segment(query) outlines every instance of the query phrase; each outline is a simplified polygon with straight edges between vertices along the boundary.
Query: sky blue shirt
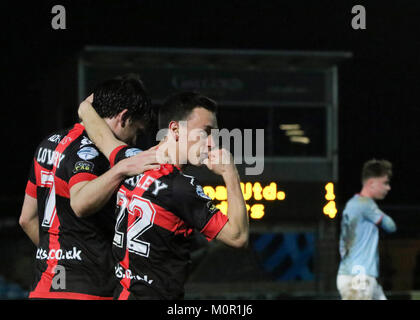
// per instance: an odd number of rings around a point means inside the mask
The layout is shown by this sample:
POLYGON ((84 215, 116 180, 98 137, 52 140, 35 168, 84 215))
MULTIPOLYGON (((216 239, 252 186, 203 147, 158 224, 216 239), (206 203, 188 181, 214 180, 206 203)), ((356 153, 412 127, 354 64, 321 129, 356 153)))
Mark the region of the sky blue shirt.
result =
POLYGON ((373 199, 356 194, 347 202, 343 212, 339 247, 341 259, 338 274, 347 275, 355 275, 363 273, 370 276, 377 278, 379 274, 379 257, 378 246, 379 234, 378 225, 388 232, 394 232, 396 229, 394 221, 379 209, 376 203, 373 199))

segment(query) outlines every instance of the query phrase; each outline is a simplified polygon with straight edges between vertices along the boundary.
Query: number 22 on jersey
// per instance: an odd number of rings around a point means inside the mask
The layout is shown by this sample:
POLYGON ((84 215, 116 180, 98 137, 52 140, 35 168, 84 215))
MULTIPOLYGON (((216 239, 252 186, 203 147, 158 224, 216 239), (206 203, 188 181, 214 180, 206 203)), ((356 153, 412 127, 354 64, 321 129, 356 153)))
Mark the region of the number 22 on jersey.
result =
POLYGON ((140 236, 153 225, 156 211, 152 204, 149 200, 143 198, 135 195, 128 201, 126 193, 124 190, 119 190, 117 196, 117 203, 119 207, 119 212, 117 218, 113 243, 118 247, 123 248, 124 238, 126 234, 127 240, 127 251, 146 257, 149 257, 150 247, 150 243, 139 240, 140 236), (122 222, 126 214, 128 212, 127 232, 125 233, 121 231, 122 227, 122 222))

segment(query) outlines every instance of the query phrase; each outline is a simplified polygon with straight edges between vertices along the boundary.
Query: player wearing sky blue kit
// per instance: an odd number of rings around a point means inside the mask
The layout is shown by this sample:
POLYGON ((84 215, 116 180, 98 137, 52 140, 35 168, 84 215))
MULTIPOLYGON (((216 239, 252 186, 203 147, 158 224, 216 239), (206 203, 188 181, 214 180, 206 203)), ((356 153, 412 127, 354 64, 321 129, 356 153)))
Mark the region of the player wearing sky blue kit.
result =
POLYGON ((343 300, 382 300, 386 299, 381 286, 378 284, 377 279, 379 275, 379 254, 378 250, 379 232, 379 228, 389 233, 396 231, 396 226, 393 220, 378 208, 375 200, 384 199, 390 189, 389 180, 392 175, 392 165, 389 161, 383 160, 370 160, 364 164, 362 172, 362 191, 358 194, 354 195, 347 203, 343 212, 339 247, 341 259, 337 279, 337 287, 343 300))

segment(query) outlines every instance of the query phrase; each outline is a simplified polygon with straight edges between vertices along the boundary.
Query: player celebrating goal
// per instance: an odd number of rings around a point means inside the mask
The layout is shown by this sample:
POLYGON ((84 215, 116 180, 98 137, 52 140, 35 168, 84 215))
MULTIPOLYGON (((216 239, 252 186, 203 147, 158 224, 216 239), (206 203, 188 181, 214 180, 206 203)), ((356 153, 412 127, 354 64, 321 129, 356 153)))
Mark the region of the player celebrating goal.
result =
MULTIPOLYGON (((156 160, 153 150, 143 152, 135 157, 123 161, 109 170, 109 163, 89 138, 82 123, 77 123, 71 128, 58 131, 43 140, 38 147, 35 153, 19 222, 28 236, 37 247, 34 278, 29 298, 42 299, 72 299, 95 300, 112 299, 114 288, 112 250, 111 246, 113 234, 115 202, 113 198, 121 182, 128 176, 136 175, 152 167, 156 160)), ((111 129, 121 140, 134 143, 139 127, 144 127, 153 117, 153 110, 147 93, 141 80, 134 76, 128 75, 103 82, 95 90, 95 107, 111 129)))
MULTIPOLYGON (((113 247, 115 262, 115 275, 120 283, 114 294, 114 299, 180 299, 184 297, 184 284, 186 280, 189 260, 189 245, 188 238, 195 229, 201 232, 208 240, 217 239, 228 245, 241 248, 247 244, 249 233, 249 223, 245 203, 240 186, 240 179, 231 155, 222 149, 213 150, 215 144, 209 131, 217 126, 215 114, 216 105, 214 101, 199 94, 186 92, 174 95, 168 99, 159 111, 159 128, 168 128, 168 134, 158 151, 162 151, 169 162, 161 164, 160 169, 147 171, 136 178, 125 180, 118 193, 118 211, 113 247), (205 163, 211 171, 222 176, 228 191, 228 216, 223 215, 213 204, 210 198, 204 194, 201 186, 195 177, 184 175, 181 168, 188 162, 198 164, 208 152, 208 157, 205 163), (215 160, 222 156, 228 156, 229 161, 220 163, 215 160), (204 139, 193 131, 206 132, 208 138, 204 139), (182 141, 183 132, 187 140, 182 141)), ((85 124, 89 135, 104 154, 109 158, 111 165, 115 165, 130 155, 129 147, 117 139, 87 101, 80 104, 79 115, 85 124)))
POLYGON ((353 196, 347 203, 343 212, 343 216, 341 225, 340 246, 340 251, 341 261, 338 272, 337 281, 337 286, 340 294, 343 300, 384 300, 386 299, 381 286, 377 283, 377 278, 379 274, 378 231, 378 226, 387 232, 396 232, 396 227, 394 221, 387 215, 379 209, 375 201, 384 199, 390 190, 390 186, 389 181, 392 175, 392 165, 389 161, 372 159, 364 164, 362 172, 362 182, 363 186, 361 192, 353 196))

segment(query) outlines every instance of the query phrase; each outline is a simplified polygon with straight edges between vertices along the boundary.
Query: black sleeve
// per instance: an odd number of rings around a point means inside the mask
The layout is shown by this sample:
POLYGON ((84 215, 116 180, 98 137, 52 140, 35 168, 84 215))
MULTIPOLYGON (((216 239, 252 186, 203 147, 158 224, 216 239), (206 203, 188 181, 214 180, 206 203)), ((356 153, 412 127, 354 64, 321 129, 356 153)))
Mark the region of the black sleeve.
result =
POLYGON ((117 163, 122 160, 128 158, 137 154, 143 150, 125 145, 121 145, 113 150, 110 156, 110 164, 112 168, 116 163, 117 163))
POLYGON ((220 231, 228 220, 227 216, 222 213, 214 204, 211 198, 205 194, 202 187, 195 177, 180 174, 175 177, 173 185, 172 200, 171 202, 174 207, 174 213, 190 226, 198 230, 205 235, 208 240, 213 239, 220 231))
POLYGON ((66 167, 66 174, 68 181, 69 185, 69 189, 75 184, 85 181, 90 181, 101 175, 106 172, 109 168, 109 163, 105 156, 101 153, 97 147, 93 145, 87 146, 77 146, 65 154, 67 158, 65 163, 66 167))

